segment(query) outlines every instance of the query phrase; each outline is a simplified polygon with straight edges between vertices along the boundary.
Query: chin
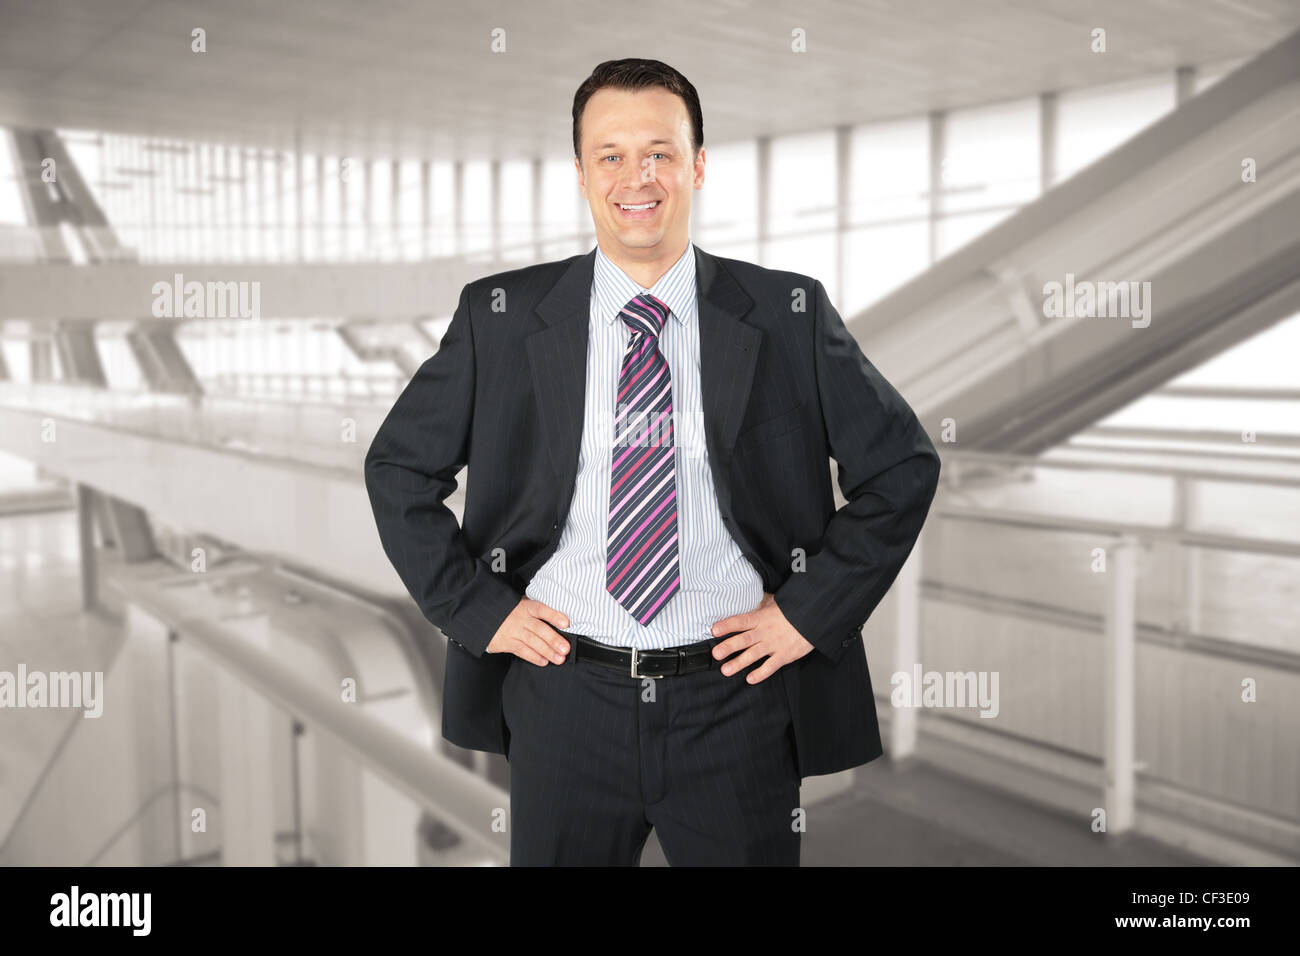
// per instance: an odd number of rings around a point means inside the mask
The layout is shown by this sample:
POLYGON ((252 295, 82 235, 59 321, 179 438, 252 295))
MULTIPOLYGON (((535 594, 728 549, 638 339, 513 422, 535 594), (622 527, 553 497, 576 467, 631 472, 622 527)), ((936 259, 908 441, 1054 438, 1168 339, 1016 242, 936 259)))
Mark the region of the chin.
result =
POLYGON ((620 243, 627 247, 642 248, 652 247, 661 243, 664 237, 662 233, 649 234, 641 233, 624 234, 614 233, 620 243))

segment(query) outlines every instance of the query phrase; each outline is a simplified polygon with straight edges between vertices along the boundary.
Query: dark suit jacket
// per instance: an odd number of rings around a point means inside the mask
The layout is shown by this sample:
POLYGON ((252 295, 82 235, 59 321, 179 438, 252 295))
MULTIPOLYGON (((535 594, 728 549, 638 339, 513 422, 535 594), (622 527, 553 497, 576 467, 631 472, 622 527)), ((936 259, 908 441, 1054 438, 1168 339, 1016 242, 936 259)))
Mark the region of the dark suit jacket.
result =
MULTIPOLYGON (((909 406, 863 355, 817 279, 708 254, 696 246, 703 415, 707 450, 723 522, 786 618, 816 649, 778 671, 791 703, 800 777, 830 773, 868 762, 883 753, 861 628, 894 580, 917 537, 935 492, 940 468, 936 450, 909 406), (829 460, 833 455, 846 505, 835 511, 829 460), (797 549, 804 549, 806 567, 795 572, 797 549)), ((443 737, 464 748, 503 753, 509 740, 501 709, 501 684, 512 656, 483 651, 522 595, 533 574, 555 550, 574 494, 583 413, 594 246, 589 253, 493 275, 467 284, 438 351, 421 365, 386 417, 365 458, 365 479, 383 547, 423 615, 449 637, 443 704, 443 737), (444 503, 464 465, 469 466, 462 526, 444 503), (494 549, 503 549, 506 570, 492 571, 494 549)))

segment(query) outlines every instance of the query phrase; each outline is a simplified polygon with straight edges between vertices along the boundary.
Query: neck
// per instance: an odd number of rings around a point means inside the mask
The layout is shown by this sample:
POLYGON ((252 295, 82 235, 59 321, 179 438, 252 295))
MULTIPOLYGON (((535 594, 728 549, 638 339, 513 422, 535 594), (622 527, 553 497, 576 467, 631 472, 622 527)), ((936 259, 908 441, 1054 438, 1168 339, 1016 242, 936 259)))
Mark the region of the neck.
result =
POLYGON ((630 259, 622 249, 611 250, 607 244, 597 241, 602 253, 643 288, 650 289, 683 255, 689 243, 689 237, 683 239, 674 251, 660 252, 656 250, 636 250, 648 253, 648 257, 630 259))

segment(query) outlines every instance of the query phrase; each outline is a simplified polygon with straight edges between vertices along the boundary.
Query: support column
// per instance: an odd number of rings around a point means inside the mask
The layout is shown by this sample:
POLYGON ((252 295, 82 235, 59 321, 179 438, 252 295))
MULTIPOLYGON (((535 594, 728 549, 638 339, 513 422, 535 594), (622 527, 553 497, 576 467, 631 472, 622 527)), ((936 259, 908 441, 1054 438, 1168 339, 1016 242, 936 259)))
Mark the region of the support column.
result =
POLYGON ((453 255, 464 255, 465 251, 464 218, 464 165, 462 160, 456 160, 453 165, 453 228, 454 246, 453 255))
MULTIPOLYGON (((920 616, 923 530, 891 588, 896 604, 893 656, 893 673, 912 674, 916 665, 920 662, 920 616)), ((891 712, 888 756, 891 763, 903 762, 914 756, 917 748, 919 706, 893 708, 891 712)))
POLYGON ((1039 99, 1040 127, 1040 194, 1045 193, 1054 186, 1057 179, 1057 144, 1059 124, 1058 117, 1058 100, 1056 92, 1044 92, 1039 99))
POLYGON ((204 391, 201 382, 176 341, 175 325, 142 319, 125 336, 146 383, 151 391, 178 394, 202 395, 204 391))
POLYGON ((47 383, 54 381, 53 341, 46 335, 39 333, 33 328, 29 328, 30 379, 31 383, 47 383))
POLYGON ((420 169, 420 195, 421 255, 426 260, 432 256, 431 230, 432 226, 431 165, 430 159, 421 160, 420 169))
MULTIPOLYGON (((1178 542, 1171 557, 1173 569, 1170 579, 1183 585, 1182 611, 1175 610, 1172 627, 1185 633, 1197 634, 1201 633, 1201 566, 1202 550, 1194 545, 1178 542)), ((1180 531, 1190 531, 1196 519, 1198 482, 1184 475, 1177 475, 1174 480, 1174 494, 1172 527, 1180 531)))
POLYGON ((1192 66, 1185 66, 1177 68, 1175 76, 1175 107, 1180 106, 1195 96, 1196 78, 1196 68, 1192 66))
POLYGON ((939 257, 939 231, 944 184, 943 175, 943 163, 946 152, 945 134, 946 128, 946 115, 941 112, 931 112, 928 119, 929 165, 930 169, 929 182, 928 227, 929 261, 932 265, 939 257))
POLYGON ((531 231, 534 248, 534 259, 538 262, 542 262, 545 254, 543 244, 544 237, 543 230, 543 216, 544 162, 540 157, 535 157, 531 164, 531 231))
POLYGON ((89 612, 98 606, 98 558, 94 533, 95 519, 95 492, 89 487, 83 484, 76 484, 80 570, 82 599, 82 609, 89 612))
POLYGON ((836 211, 835 254, 835 265, 834 286, 831 292, 832 301, 844 303, 846 294, 845 284, 848 273, 847 250, 847 233, 850 227, 852 195, 852 126, 842 124, 835 129, 836 169, 836 193, 834 202, 836 211))
MULTIPOLYGON (((64 212, 51 196, 48 184, 42 178, 45 160, 54 158, 49 155, 44 135, 47 131, 24 129, 13 129, 11 139, 13 164, 25 210, 27 223, 37 230, 45 262, 71 262, 71 256, 60 229, 64 212)), ((60 169, 56 158, 54 168, 56 183, 61 172, 72 172, 60 169)))
MULTIPOLYGON (((223 866, 275 866, 273 762, 271 734, 273 709, 262 696, 219 666, 220 816, 223 866)), ((241 628, 249 642, 270 651, 269 625, 265 617, 241 621, 241 628)))
POLYGON ((63 380, 67 382, 106 388, 108 384, 94 334, 96 320, 80 320, 64 319, 56 323, 54 337, 60 356, 63 380))
POLYGON ((757 264, 768 265, 766 255, 770 232, 770 204, 768 200, 771 171, 770 151, 771 145, 771 137, 762 136, 757 139, 756 148, 756 218, 757 246, 756 250, 757 264))
POLYGON ((1105 623, 1105 669, 1103 675, 1105 694, 1104 732, 1105 766, 1104 806, 1108 836, 1119 837, 1132 830, 1135 820, 1136 629, 1136 590, 1138 543, 1133 535, 1122 535, 1109 554, 1107 605, 1105 623))
POLYGON ((492 159, 489 165, 489 190, 490 224, 489 249, 493 260, 498 261, 502 260, 502 242, 501 163, 500 159, 492 159))
POLYGON ((394 248, 394 254, 392 258, 397 261, 404 261, 408 258, 406 242, 407 238, 403 233, 400 196, 401 192, 401 164, 399 160, 393 158, 390 162, 390 235, 394 248))

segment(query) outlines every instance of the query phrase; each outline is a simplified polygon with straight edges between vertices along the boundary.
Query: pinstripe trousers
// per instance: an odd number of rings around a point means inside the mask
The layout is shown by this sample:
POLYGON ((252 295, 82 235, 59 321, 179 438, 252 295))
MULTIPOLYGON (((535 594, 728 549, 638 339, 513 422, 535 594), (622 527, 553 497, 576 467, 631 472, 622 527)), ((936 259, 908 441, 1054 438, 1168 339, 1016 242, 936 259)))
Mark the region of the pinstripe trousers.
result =
POLYGON ((575 660, 576 636, 562 631, 572 644, 564 663, 538 666, 513 656, 502 689, 504 719, 511 734, 506 754, 510 772, 510 861, 512 866, 637 866, 652 826, 670 866, 800 865, 799 786, 791 711, 779 672, 752 686, 744 676, 763 662, 726 677, 715 668, 661 679, 637 678, 589 660, 575 660))

